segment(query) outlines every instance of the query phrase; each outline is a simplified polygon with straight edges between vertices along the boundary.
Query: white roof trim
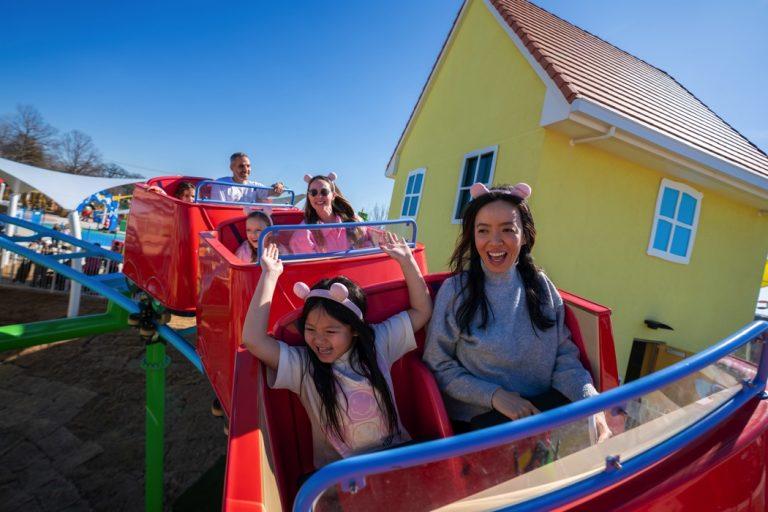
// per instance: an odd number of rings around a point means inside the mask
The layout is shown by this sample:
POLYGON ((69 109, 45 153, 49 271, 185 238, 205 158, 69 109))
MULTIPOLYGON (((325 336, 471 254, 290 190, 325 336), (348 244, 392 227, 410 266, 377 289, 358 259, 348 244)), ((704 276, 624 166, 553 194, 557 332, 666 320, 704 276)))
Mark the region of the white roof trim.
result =
POLYGON ((0 158, 0 178, 11 184, 17 179, 21 184, 20 192, 38 191, 50 198, 66 210, 75 210, 84 199, 95 193, 122 185, 145 181, 146 178, 121 179, 75 175, 39 168, 5 159, 0 158))

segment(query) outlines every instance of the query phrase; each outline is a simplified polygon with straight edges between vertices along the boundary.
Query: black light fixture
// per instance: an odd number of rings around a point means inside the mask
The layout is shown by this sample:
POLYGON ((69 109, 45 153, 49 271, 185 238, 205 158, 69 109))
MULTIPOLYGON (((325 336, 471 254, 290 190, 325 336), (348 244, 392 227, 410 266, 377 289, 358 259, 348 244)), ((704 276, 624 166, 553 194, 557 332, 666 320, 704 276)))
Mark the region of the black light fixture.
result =
POLYGON ((668 325, 658 321, 651 319, 645 319, 644 322, 648 328, 656 330, 657 329, 675 330, 670 326, 668 325))

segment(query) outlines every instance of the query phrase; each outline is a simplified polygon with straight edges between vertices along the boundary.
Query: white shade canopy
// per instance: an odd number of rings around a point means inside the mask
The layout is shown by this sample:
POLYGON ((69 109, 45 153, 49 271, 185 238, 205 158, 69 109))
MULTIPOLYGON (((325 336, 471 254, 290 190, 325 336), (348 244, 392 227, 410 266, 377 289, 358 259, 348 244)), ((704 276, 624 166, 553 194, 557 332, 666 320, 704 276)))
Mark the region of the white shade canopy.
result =
POLYGON ((71 174, 39 168, 5 159, 0 158, 0 177, 6 181, 10 188, 16 179, 21 183, 20 192, 38 191, 45 195, 67 210, 74 210, 81 202, 92 194, 123 185, 145 181, 145 178, 134 178, 122 179, 86 176, 71 174))

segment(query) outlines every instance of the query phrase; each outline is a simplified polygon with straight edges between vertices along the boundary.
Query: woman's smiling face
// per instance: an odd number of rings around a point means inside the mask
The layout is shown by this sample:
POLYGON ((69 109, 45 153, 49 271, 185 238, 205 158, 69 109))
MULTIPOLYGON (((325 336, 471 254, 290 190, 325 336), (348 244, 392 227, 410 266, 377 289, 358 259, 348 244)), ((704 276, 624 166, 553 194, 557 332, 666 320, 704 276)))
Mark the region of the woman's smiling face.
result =
POLYGON ((474 244, 487 270, 496 273, 505 273, 516 263, 522 246, 526 243, 523 233, 521 217, 517 207, 505 201, 498 200, 485 205, 479 210, 475 219, 474 230, 474 244))
POLYGON ((333 190, 333 185, 327 181, 322 179, 316 179, 308 186, 308 198, 313 209, 320 215, 328 215, 332 214, 332 204, 335 197, 333 190))

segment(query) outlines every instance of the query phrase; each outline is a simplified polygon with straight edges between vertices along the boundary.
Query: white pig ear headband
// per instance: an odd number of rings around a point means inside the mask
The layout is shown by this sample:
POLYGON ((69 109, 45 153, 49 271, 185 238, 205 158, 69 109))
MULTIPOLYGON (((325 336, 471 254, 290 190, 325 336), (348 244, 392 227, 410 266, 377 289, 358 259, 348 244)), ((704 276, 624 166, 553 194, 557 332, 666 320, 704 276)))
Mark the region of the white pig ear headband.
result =
MULTIPOLYGON (((329 174, 325 176, 329 182, 334 183, 338 176, 335 172, 330 172, 329 174)), ((309 174, 305 174, 303 178, 305 182, 309 184, 312 180, 313 176, 309 174)))
MULTIPOLYGON (((494 189, 493 192, 507 193, 524 200, 530 196, 532 192, 532 188, 527 184, 522 182, 515 185, 510 189, 494 189)), ((470 188, 470 194, 473 199, 475 199, 490 192, 486 185, 478 182, 473 184, 470 188)))
POLYGON ((349 292, 346 286, 341 283, 333 283, 329 289, 318 289, 310 290, 309 286, 303 282, 296 282, 293 288, 294 294, 305 301, 312 297, 319 297, 332 300, 343 305, 353 312, 360 320, 363 320, 363 314, 359 307, 348 298, 349 292))

